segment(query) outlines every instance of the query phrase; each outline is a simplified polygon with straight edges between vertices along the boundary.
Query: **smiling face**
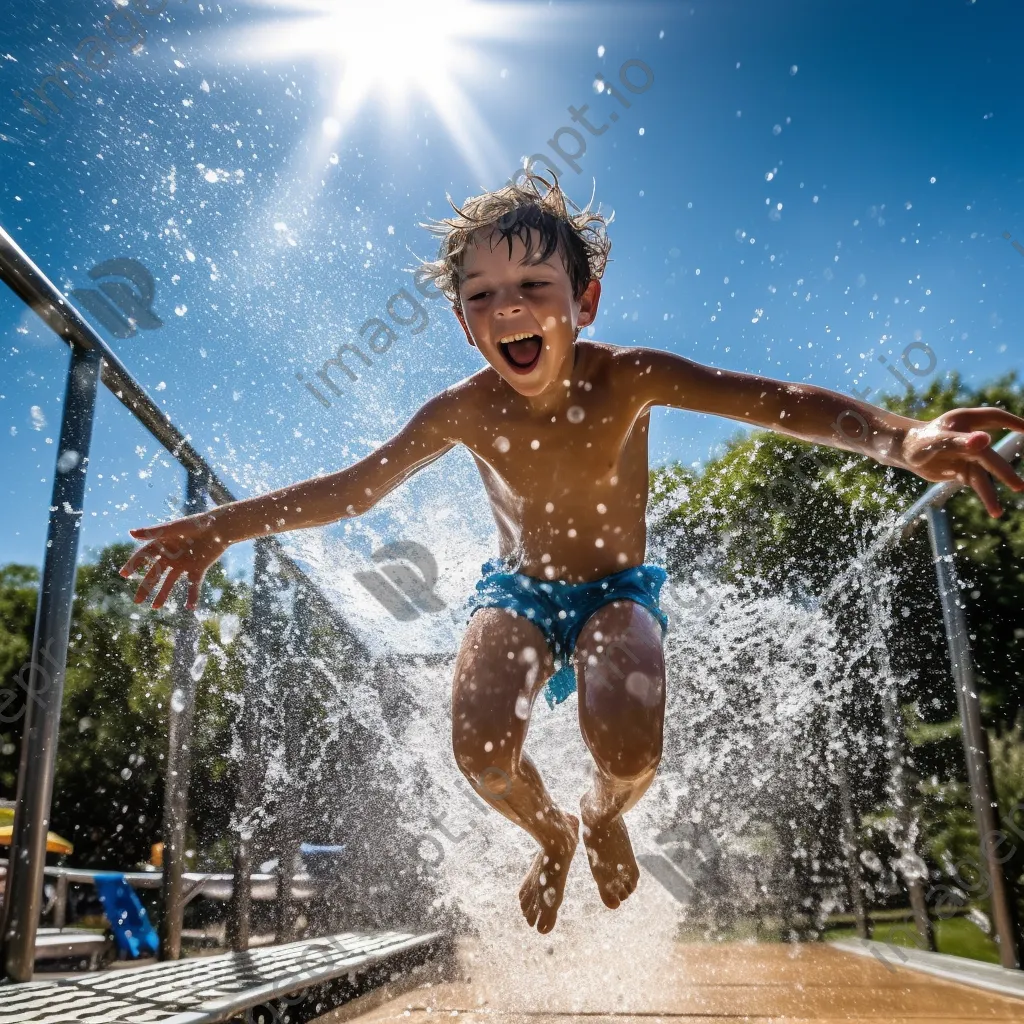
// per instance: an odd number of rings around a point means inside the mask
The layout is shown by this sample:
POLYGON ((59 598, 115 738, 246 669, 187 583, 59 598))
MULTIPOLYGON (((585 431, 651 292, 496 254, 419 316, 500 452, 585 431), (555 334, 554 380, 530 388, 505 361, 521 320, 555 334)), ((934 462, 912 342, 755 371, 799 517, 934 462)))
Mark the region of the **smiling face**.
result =
POLYGON ((572 371, 576 329, 591 324, 595 318, 600 296, 600 282, 593 278, 577 300, 559 250, 542 262, 524 262, 527 248, 520 236, 513 237, 510 255, 508 242, 483 230, 465 251, 459 292, 462 308, 455 310, 470 343, 478 347, 486 360, 518 393, 529 398, 557 389, 572 371))

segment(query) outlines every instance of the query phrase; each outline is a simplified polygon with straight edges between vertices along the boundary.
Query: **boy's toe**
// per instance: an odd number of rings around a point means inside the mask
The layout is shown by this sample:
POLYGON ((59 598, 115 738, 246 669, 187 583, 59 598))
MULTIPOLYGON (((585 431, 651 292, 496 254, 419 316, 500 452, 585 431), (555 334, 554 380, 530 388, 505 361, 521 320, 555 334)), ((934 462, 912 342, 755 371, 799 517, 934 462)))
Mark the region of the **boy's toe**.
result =
POLYGON ((534 927, 539 915, 539 909, 534 900, 526 898, 520 900, 522 912, 527 923, 531 928, 534 927))

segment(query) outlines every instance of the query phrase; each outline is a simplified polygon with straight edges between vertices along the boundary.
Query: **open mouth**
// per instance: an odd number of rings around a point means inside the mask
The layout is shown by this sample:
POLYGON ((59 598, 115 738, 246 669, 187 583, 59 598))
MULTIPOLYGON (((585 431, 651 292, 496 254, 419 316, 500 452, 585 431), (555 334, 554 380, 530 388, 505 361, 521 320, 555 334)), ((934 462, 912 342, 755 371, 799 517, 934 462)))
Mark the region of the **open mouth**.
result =
POLYGON ((519 372, 529 372, 538 361, 542 348, 542 338, 536 334, 531 335, 523 334, 510 336, 508 340, 502 339, 499 343, 499 348, 506 361, 519 372))

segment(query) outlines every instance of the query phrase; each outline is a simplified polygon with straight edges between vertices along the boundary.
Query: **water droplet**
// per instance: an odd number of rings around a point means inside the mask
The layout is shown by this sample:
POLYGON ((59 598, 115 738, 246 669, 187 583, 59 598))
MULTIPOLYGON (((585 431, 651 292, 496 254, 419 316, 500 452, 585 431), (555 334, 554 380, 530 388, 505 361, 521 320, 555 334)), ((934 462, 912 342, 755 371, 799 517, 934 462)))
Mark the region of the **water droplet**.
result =
POLYGON ((864 865, 870 870, 876 873, 881 873, 883 869, 883 865, 879 857, 872 850, 864 850, 859 854, 859 858, 864 865))
POLYGON ((893 863, 893 867, 897 870, 909 881, 920 880, 928 877, 928 869, 923 859, 912 851, 908 851, 893 863))
POLYGON ((239 631, 241 623, 240 617, 232 612, 221 617, 219 627, 221 643, 226 646, 232 643, 239 631))
POLYGON ((578 406, 571 406, 567 411, 566 416, 570 423, 577 424, 583 421, 585 417, 585 411, 582 407, 578 406))

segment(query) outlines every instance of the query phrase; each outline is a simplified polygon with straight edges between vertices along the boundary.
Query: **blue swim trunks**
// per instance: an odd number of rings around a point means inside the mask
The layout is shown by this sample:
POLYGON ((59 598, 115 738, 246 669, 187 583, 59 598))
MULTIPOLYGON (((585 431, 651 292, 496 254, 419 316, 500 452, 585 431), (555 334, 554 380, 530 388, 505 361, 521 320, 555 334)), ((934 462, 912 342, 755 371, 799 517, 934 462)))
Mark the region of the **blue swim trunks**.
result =
POLYGON ((481 608, 496 607, 509 609, 536 623, 542 631, 554 658, 556 671, 546 685, 545 696, 549 706, 554 707, 576 690, 577 684, 571 659, 581 630, 589 618, 602 606, 616 600, 631 600, 650 611, 659 622, 664 636, 669 620, 658 604, 661 588, 668 575, 660 566, 645 564, 629 568, 595 581, 573 584, 557 581, 548 581, 511 571, 507 559, 491 559, 482 566, 482 575, 469 602, 469 616, 481 608))

